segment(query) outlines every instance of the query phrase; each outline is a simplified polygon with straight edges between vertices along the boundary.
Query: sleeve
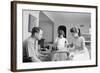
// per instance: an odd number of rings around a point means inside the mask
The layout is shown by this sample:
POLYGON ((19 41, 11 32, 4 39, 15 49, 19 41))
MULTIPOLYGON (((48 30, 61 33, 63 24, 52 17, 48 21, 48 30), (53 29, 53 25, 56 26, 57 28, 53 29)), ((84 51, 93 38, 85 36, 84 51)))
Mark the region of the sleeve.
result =
POLYGON ((37 58, 39 57, 37 57, 35 52, 36 52, 34 47, 34 43, 31 41, 29 41, 28 44, 28 53, 30 58, 31 56, 33 62, 34 61, 39 61, 41 60, 37 58))
POLYGON ((54 42, 55 43, 57 43, 58 38, 56 38, 54 42))
POLYGON ((85 41, 84 37, 81 37, 81 48, 83 48, 84 50, 85 46, 85 41))
POLYGON ((68 40, 66 38, 65 40, 66 44, 68 44, 68 40))
POLYGON ((54 42, 54 46, 58 46, 57 45, 58 38, 56 38, 54 42))
POLYGON ((67 43, 65 43, 65 47, 69 48, 68 47, 68 44, 69 46, 67 38, 65 42, 67 43))

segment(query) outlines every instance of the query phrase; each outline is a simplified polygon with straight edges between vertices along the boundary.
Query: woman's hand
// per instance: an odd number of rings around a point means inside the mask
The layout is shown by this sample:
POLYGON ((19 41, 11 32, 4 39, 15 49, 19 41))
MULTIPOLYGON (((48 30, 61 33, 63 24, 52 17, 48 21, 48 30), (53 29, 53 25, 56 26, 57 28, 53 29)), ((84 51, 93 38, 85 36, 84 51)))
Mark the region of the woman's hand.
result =
POLYGON ((69 50, 69 52, 74 52, 75 50, 75 46, 71 47, 67 50, 69 50))
POLYGON ((75 54, 70 52, 69 57, 71 59, 73 59, 74 55, 75 54))

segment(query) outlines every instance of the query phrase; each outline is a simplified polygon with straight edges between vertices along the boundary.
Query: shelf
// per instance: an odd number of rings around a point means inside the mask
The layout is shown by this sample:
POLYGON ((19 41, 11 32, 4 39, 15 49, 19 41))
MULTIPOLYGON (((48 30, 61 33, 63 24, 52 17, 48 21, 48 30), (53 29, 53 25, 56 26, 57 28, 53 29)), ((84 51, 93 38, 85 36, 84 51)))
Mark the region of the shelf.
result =
POLYGON ((92 35, 89 33, 82 33, 82 35, 92 35))
POLYGON ((92 42, 90 41, 84 41, 87 42, 92 42))

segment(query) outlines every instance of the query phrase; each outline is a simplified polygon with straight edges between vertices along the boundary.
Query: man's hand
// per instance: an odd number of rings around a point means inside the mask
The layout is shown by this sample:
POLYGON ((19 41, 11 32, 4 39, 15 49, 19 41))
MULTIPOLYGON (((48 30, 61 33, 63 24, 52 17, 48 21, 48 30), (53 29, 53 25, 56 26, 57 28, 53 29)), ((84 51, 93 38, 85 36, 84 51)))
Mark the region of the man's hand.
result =
POLYGON ((41 62, 41 60, 40 59, 31 57, 33 63, 34 62, 41 62))

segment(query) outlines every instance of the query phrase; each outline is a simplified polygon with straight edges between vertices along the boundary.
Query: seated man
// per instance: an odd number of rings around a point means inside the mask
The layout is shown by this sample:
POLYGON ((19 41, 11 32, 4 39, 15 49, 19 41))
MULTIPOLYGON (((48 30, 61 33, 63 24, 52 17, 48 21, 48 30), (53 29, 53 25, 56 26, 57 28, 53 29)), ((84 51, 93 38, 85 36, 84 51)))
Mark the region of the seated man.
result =
POLYGON ((39 51, 38 43, 38 39, 39 41, 42 37, 43 32, 41 28, 39 27, 33 27, 32 32, 30 33, 32 33, 30 37, 26 39, 23 43, 23 62, 41 62, 41 60, 39 58, 39 53, 38 49, 39 51))

